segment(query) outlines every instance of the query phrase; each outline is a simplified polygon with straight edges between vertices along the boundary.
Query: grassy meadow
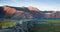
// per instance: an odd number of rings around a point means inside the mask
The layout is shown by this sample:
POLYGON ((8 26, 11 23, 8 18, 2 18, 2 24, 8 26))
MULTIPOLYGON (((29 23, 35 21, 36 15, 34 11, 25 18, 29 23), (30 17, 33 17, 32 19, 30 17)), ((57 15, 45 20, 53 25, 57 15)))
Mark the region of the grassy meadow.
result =
POLYGON ((13 24, 17 22, 21 20, 0 20, 0 28, 1 30, 2 26, 7 26, 8 27, 12 25, 15 25, 13 24))
MULTIPOLYGON (((36 24, 29 29, 28 31, 31 32, 60 32, 60 20, 38 20, 39 24, 36 24)), ((2 26, 8 26, 15 25, 13 24, 20 21, 24 21, 22 20, 0 20, 0 28, 1 30, 2 26)))
POLYGON ((32 27, 31 27, 31 29, 29 30, 30 32, 60 32, 60 20, 39 20, 39 22, 41 22, 42 24, 37 24, 32 27), (43 23, 42 22, 43 22, 43 23), (47 23, 47 24, 46 24, 47 23))

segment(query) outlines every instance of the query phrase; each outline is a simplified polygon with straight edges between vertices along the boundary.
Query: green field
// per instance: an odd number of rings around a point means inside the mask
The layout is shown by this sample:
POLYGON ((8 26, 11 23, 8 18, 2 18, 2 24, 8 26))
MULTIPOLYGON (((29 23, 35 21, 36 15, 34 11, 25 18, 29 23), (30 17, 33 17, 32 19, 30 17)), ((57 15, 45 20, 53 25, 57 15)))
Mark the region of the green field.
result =
POLYGON ((11 25, 15 25, 13 24, 22 20, 0 20, 0 28, 1 30, 2 26, 5 26, 10 27, 11 25))
MULTIPOLYGON (((29 29, 28 31, 31 32, 60 32, 60 20, 36 20, 42 24, 36 24, 29 29)), ((1 30, 2 26, 8 26, 15 25, 13 24, 20 21, 24 21, 22 20, 0 20, 0 28, 1 30)))
POLYGON ((46 23, 42 24, 44 23, 40 24, 37 24, 30 28, 32 29, 28 30, 31 32, 60 32, 60 20, 39 20, 39 22, 45 22, 49 24, 44 24, 46 23))
POLYGON ((42 20, 40 21, 45 22, 55 24, 60 24, 60 20, 42 20))

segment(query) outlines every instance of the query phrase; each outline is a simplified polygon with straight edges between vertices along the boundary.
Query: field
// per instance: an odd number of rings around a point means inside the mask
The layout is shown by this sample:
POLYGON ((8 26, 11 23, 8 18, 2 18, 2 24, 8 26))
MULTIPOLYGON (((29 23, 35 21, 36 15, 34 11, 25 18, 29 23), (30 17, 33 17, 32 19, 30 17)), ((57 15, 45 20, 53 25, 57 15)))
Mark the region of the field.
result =
POLYGON ((37 24, 33 26, 29 31, 31 32, 60 32, 60 20, 39 20, 39 22, 41 22, 42 24, 37 24), (43 23, 42 22, 43 22, 43 23))
POLYGON ((5 26, 9 27, 13 25, 15 25, 13 24, 17 22, 21 20, 0 20, 0 28, 1 30, 2 26, 5 26))
MULTIPOLYGON (((60 32, 60 20, 37 20, 38 22, 39 23, 34 25, 27 31, 32 32, 60 32)), ((24 20, 0 20, 0 28, 1 30, 2 26, 8 26, 8 27, 12 25, 14 25, 14 23, 18 22, 22 22, 24 20)))

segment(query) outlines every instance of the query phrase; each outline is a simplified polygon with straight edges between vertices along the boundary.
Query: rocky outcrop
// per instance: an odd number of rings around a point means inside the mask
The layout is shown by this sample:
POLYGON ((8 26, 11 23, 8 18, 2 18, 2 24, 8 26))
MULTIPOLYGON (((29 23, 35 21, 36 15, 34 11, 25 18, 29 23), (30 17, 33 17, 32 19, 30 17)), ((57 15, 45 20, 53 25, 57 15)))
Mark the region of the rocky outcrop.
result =
POLYGON ((1 32, 29 32, 29 31, 31 28, 32 27, 36 24, 38 24, 39 21, 35 20, 24 20, 22 21, 14 23, 16 24, 10 27, 2 28, 0 31, 1 32))

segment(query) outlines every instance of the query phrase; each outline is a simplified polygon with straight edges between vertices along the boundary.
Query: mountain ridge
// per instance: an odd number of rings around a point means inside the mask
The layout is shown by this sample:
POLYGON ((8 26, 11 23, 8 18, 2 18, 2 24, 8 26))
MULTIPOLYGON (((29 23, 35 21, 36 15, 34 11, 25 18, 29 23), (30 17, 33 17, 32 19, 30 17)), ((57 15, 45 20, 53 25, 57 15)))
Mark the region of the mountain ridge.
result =
POLYGON ((42 11, 36 8, 31 6, 27 7, 17 7, 9 6, 5 5, 7 6, 0 6, 0 18, 60 18, 60 11, 42 11))

